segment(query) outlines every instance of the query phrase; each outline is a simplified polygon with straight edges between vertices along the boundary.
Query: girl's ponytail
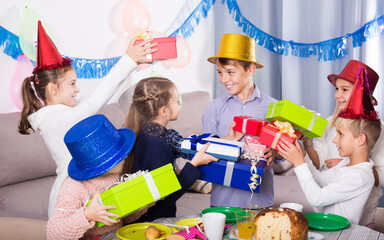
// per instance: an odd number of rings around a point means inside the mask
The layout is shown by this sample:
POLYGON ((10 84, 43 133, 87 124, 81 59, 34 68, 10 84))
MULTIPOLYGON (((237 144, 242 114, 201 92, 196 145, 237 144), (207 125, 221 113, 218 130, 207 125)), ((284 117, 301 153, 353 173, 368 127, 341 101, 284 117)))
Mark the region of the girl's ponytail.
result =
POLYGON ((21 91, 22 91, 23 108, 21 112, 21 117, 19 122, 18 129, 19 133, 24 134, 30 134, 29 129, 30 129, 34 130, 28 120, 28 116, 39 109, 43 106, 39 99, 36 97, 34 89, 32 87, 31 82, 31 78, 36 77, 34 76, 32 77, 27 77, 23 82, 21 91))

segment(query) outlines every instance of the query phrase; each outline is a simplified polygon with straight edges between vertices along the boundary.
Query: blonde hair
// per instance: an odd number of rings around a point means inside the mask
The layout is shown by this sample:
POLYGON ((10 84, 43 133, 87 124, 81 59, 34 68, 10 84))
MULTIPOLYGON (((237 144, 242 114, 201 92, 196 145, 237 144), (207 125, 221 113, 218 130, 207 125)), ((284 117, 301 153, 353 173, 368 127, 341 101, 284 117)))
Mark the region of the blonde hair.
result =
POLYGON ((19 133, 24 134, 30 134, 29 129, 34 130, 28 120, 28 116, 43 107, 42 101, 45 105, 46 101, 46 89, 49 83, 59 84, 58 80, 64 76, 68 71, 73 70, 72 65, 68 65, 58 69, 48 70, 43 70, 36 72, 33 76, 25 78, 22 85, 22 93, 23 107, 21 113, 21 117, 19 122, 18 129, 19 133))
POLYGON ((375 145, 380 135, 382 129, 381 128, 381 122, 380 120, 370 121, 362 118, 358 119, 347 119, 339 117, 338 116, 335 120, 335 126, 336 128, 341 127, 351 132, 354 138, 358 137, 360 133, 364 134, 366 137, 366 144, 368 153, 370 153, 375 145))
MULTIPOLYGON (((133 130, 137 137, 142 127, 145 122, 150 122, 158 116, 158 112, 160 108, 168 105, 172 96, 172 89, 176 87, 173 82, 166 78, 158 77, 151 77, 140 80, 137 84, 134 90, 132 98, 132 102, 129 108, 128 114, 125 122, 123 127, 133 130)), ((132 166, 134 158, 135 146, 127 157, 124 167, 124 173, 130 173, 132 166)))

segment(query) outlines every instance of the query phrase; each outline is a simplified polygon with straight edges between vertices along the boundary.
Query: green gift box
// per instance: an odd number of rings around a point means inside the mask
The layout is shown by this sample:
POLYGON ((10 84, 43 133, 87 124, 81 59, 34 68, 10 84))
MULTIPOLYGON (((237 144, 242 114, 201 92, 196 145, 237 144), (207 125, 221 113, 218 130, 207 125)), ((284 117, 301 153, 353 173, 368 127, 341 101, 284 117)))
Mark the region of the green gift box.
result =
POLYGON ((266 117, 266 119, 271 121, 275 120, 282 121, 287 121, 289 122, 305 135, 312 138, 320 137, 322 136, 327 125, 328 121, 322 118, 315 113, 288 100, 282 100, 270 104, 266 117))
MULTIPOLYGON (((108 211, 119 215, 119 219, 127 215, 136 211, 141 208, 159 200, 181 189, 181 186, 173 169, 173 165, 171 163, 146 173, 112 187, 100 194, 99 203, 105 205, 113 205, 117 208, 108 210, 108 211)), ((103 226, 104 224, 100 222, 96 222, 97 227, 103 226)))

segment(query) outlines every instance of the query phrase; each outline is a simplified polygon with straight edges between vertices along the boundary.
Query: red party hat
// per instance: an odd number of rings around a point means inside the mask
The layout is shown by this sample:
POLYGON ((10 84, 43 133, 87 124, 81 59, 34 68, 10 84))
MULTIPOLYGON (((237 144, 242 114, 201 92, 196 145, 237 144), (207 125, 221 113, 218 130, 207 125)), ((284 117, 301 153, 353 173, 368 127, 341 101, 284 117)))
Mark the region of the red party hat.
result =
POLYGON ((38 21, 38 28, 37 49, 37 53, 36 66, 33 71, 34 75, 37 71, 44 70, 49 70, 61 68, 67 65, 71 65, 72 60, 67 58, 63 58, 58 51, 56 47, 52 41, 46 33, 40 21, 38 21))
POLYGON ((339 113, 339 117, 350 119, 358 119, 363 118, 370 121, 379 120, 378 115, 374 108, 374 105, 377 105, 377 102, 372 95, 372 94, 367 77, 367 72, 363 66, 358 73, 357 76, 354 87, 346 105, 345 109, 339 113))

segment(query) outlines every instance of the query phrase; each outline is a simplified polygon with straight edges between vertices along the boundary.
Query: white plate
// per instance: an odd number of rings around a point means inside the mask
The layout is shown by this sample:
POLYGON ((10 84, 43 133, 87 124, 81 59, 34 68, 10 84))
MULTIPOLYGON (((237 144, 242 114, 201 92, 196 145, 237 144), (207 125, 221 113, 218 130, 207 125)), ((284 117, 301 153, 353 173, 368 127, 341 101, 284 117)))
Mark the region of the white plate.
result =
POLYGON ((320 234, 312 232, 308 232, 308 240, 320 240, 324 238, 324 236, 320 234))

